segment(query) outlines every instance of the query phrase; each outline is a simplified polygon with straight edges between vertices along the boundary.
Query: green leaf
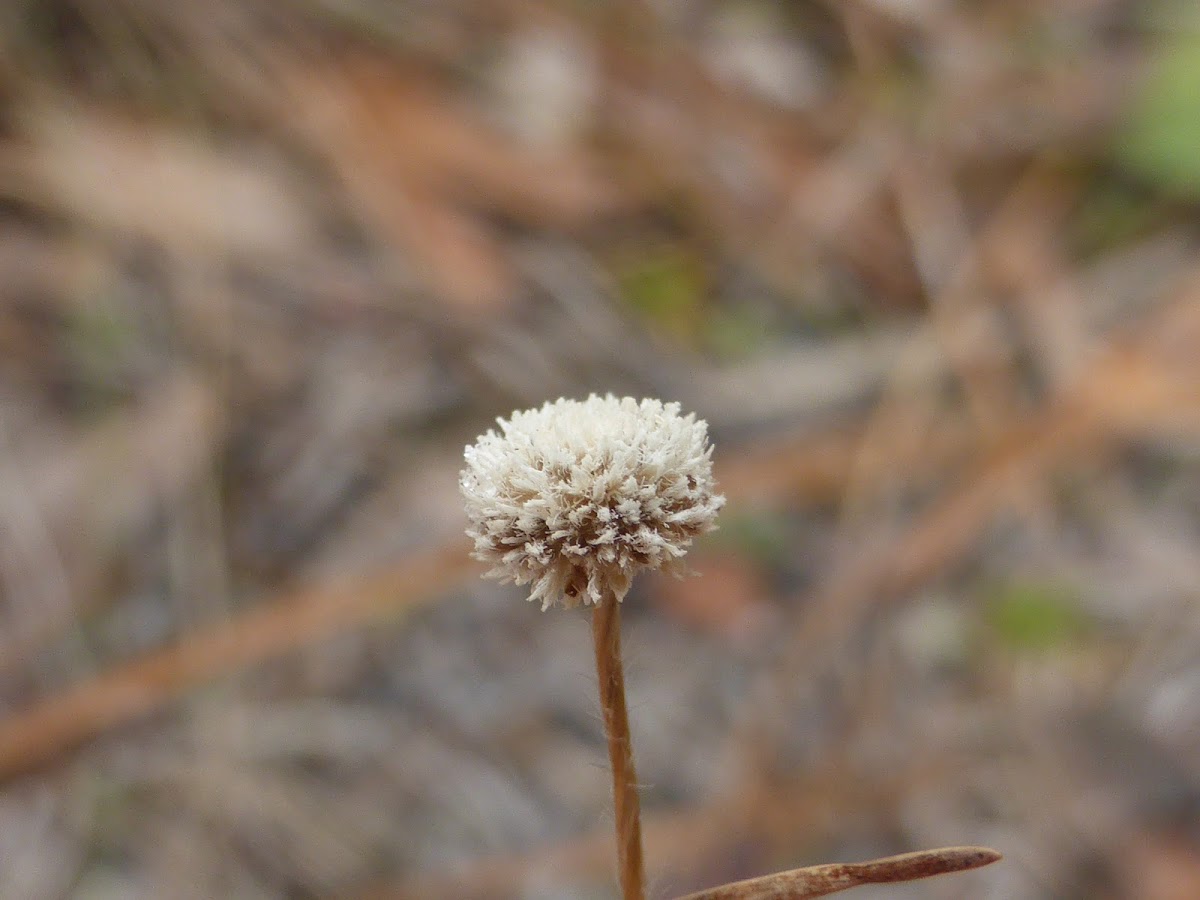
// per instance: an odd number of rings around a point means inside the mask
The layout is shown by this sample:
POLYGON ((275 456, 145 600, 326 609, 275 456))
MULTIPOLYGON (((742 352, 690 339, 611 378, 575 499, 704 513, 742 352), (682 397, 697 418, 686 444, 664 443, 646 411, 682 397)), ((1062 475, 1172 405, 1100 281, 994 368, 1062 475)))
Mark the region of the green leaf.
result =
POLYGON ((667 249, 656 254, 643 257, 626 266, 618 276, 622 297, 631 308, 665 331, 679 337, 694 338, 702 318, 701 307, 705 281, 703 269, 695 258, 679 250, 667 249))
POLYGON ((1167 38, 1158 54, 1118 136, 1116 150, 1119 161, 1132 172, 1173 193, 1191 198, 1200 198, 1200 34, 1184 29, 1167 38))
POLYGON ((996 637, 1010 648, 1021 651, 1045 651, 1071 644, 1086 632, 1088 621, 1078 606, 1075 592, 1060 585, 1036 582, 1006 584, 997 589, 987 604, 987 621, 996 637))
POLYGON ((753 560, 768 565, 779 565, 790 559, 795 553, 787 522, 781 515, 763 512, 747 512, 739 515, 729 514, 721 521, 720 528, 710 539, 714 544, 734 550, 753 560))
POLYGON ((762 317, 745 308, 736 308, 723 312, 715 312, 708 317, 705 338, 706 345, 717 357, 724 360, 744 359, 751 356, 766 344, 769 336, 768 328, 762 317))

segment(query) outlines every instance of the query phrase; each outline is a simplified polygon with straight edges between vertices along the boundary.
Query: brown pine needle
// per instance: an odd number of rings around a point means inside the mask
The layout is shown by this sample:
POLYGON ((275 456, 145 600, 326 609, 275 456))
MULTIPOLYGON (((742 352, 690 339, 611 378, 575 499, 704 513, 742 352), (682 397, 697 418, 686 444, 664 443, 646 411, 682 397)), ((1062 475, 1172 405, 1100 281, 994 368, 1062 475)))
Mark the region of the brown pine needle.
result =
POLYGON ((824 864, 776 873, 692 893, 677 900, 805 900, 824 896, 862 885, 904 882, 982 867, 1001 859, 1001 854, 992 849, 980 847, 951 847, 897 855, 860 863, 824 864))
POLYGON ((151 714, 197 686, 371 621, 398 617, 434 599, 468 572, 458 540, 419 553, 391 568, 345 583, 319 585, 291 592, 228 621, 186 637, 180 643, 159 649, 47 698, 29 708, 0 719, 0 782, 46 765, 60 755, 105 732, 151 714))

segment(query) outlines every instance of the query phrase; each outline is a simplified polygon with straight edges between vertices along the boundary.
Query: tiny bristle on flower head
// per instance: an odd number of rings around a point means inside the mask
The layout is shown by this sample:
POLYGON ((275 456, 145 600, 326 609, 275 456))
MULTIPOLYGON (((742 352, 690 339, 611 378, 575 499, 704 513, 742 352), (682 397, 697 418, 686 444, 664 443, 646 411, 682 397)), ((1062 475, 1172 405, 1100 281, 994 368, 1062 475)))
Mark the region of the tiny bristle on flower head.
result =
POLYGON ((681 417, 678 404, 649 399, 617 398, 612 394, 580 401, 561 399, 531 410, 515 412, 466 448, 461 483, 476 558, 493 566, 487 575, 505 581, 533 585, 529 599, 548 606, 599 603, 608 593, 622 600, 637 571, 676 567, 694 538, 713 529, 715 517, 725 500, 715 490, 706 423, 691 414, 681 417))

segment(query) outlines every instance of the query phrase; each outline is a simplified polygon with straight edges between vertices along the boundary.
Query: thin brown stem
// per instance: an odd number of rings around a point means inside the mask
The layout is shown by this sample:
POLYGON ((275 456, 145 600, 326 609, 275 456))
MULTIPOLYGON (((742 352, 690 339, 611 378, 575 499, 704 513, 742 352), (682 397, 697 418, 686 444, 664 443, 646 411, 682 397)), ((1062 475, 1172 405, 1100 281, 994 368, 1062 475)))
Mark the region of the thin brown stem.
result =
POLYGON ((609 593, 596 608, 593 615, 593 632, 599 691, 608 745, 612 773, 620 884, 624 900, 644 900, 644 871, 640 819, 640 804, 627 714, 620 640, 619 602, 609 593))

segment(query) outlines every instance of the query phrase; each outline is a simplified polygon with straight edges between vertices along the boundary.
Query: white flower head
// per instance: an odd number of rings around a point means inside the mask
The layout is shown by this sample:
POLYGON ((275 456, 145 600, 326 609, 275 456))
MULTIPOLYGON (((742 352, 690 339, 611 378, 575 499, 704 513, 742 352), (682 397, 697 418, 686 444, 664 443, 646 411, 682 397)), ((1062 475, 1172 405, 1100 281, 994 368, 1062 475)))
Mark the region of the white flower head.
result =
POLYGON ((475 558, 493 565, 486 577, 533 586, 529 599, 541 602, 543 610, 558 602, 566 607, 599 603, 607 592, 622 600, 636 572, 662 568, 679 572, 681 560, 694 537, 710 531, 725 498, 715 492, 706 421, 679 414, 679 404, 649 399, 617 398, 611 395, 579 401, 562 399, 497 420, 501 433, 490 430, 465 450, 466 467, 460 476, 475 558))

